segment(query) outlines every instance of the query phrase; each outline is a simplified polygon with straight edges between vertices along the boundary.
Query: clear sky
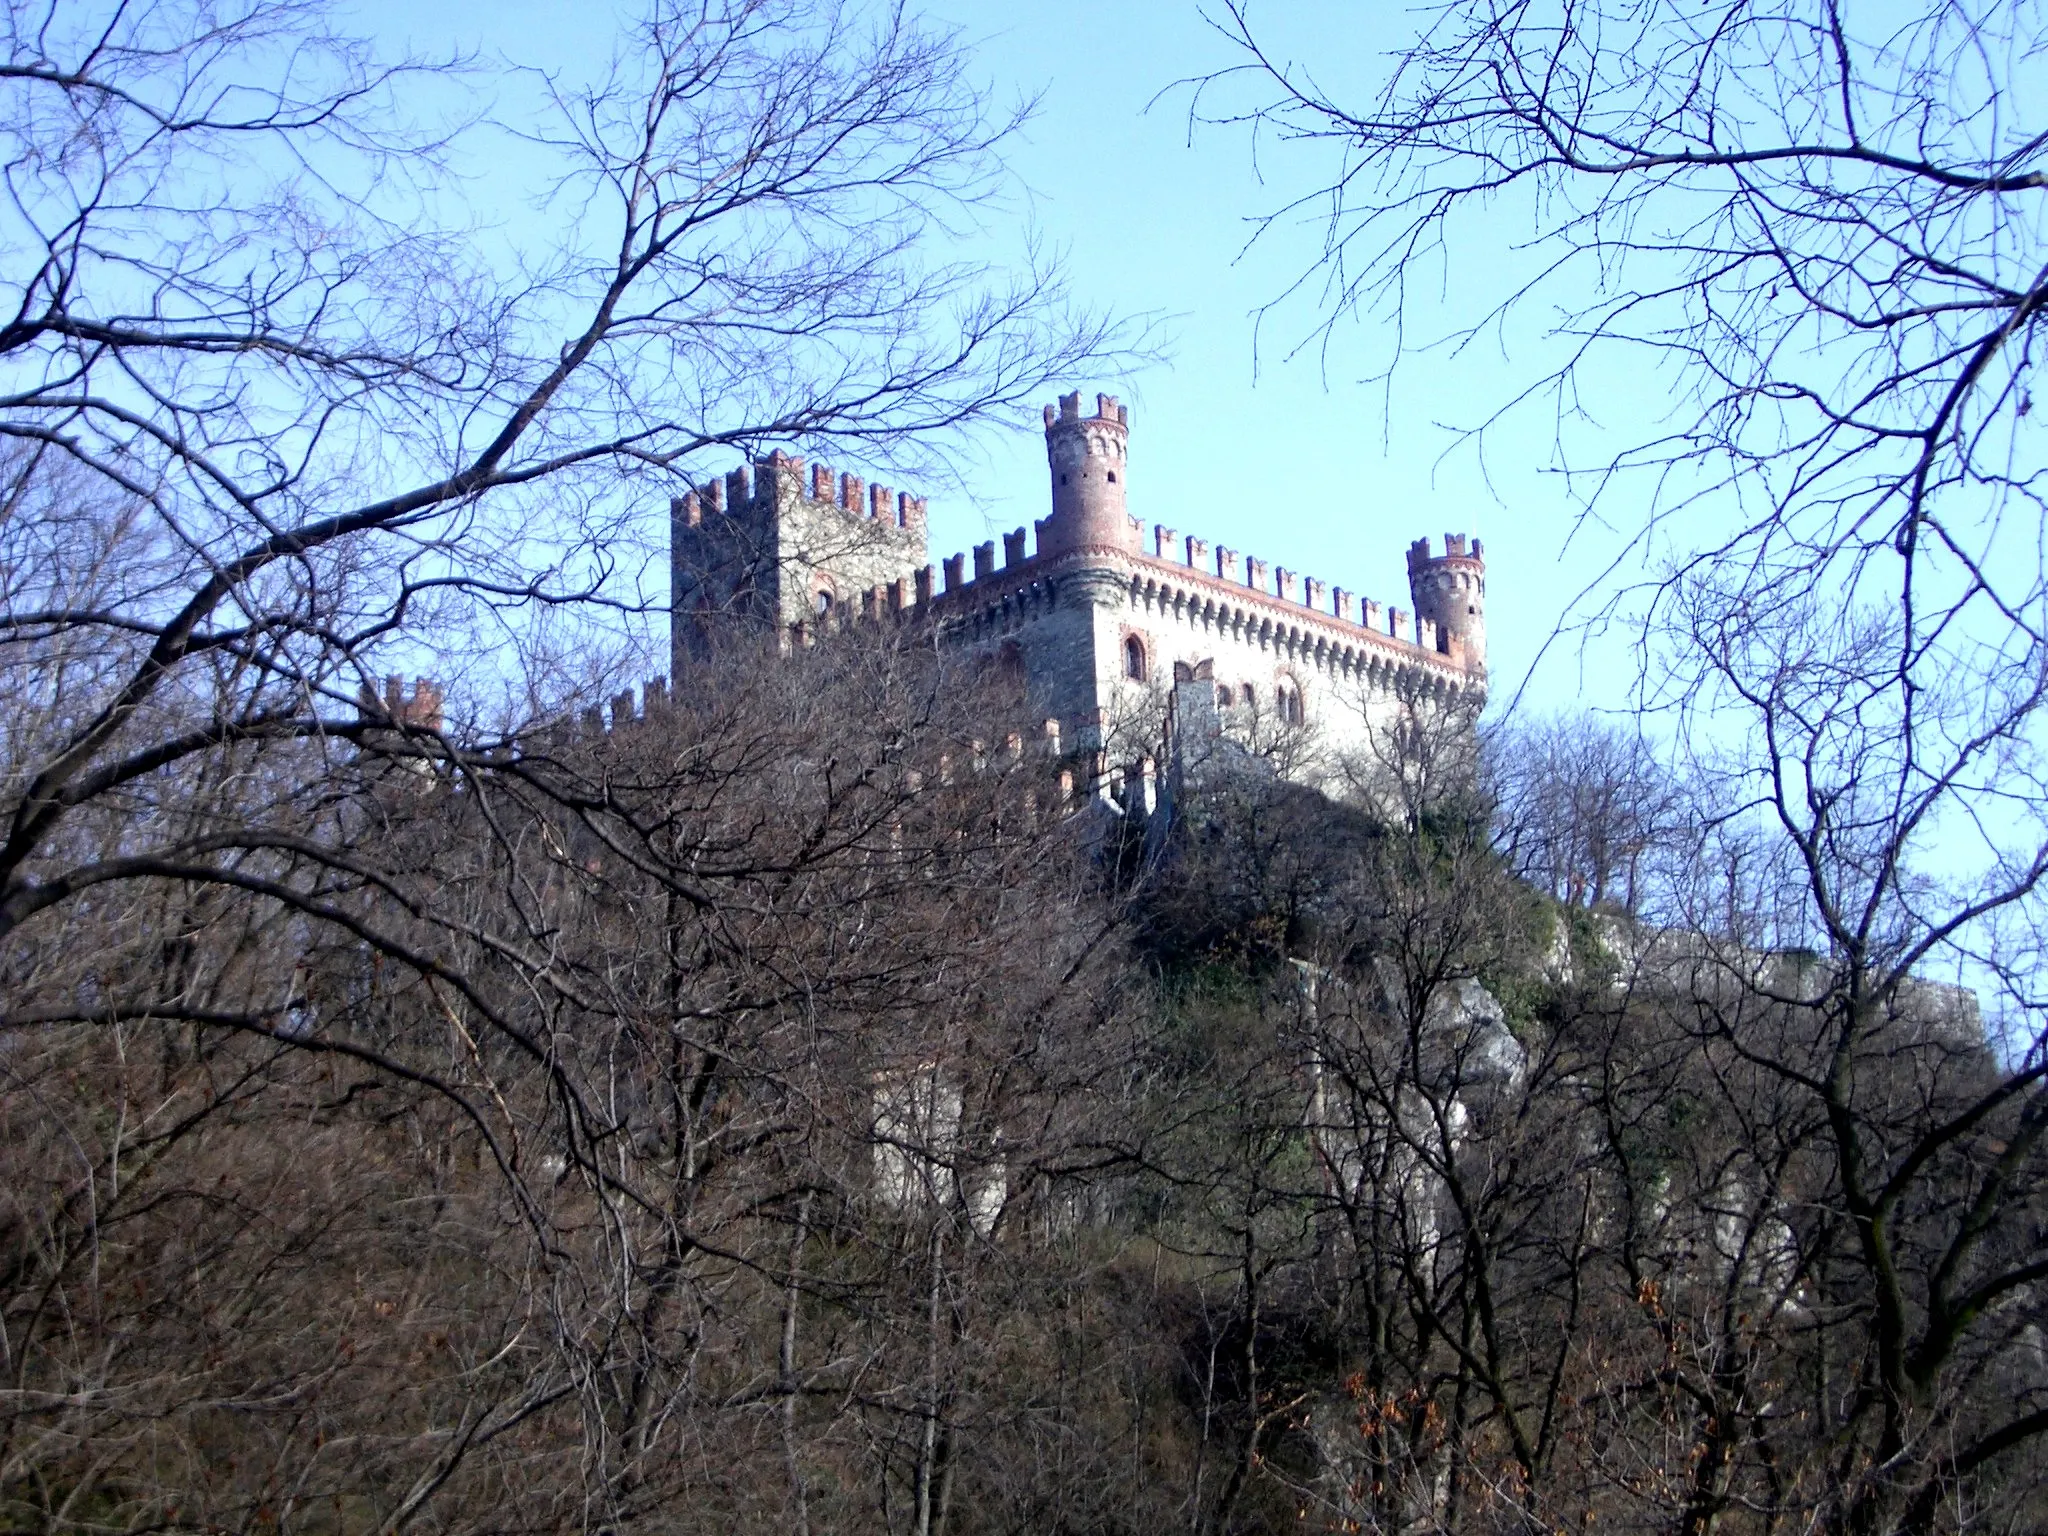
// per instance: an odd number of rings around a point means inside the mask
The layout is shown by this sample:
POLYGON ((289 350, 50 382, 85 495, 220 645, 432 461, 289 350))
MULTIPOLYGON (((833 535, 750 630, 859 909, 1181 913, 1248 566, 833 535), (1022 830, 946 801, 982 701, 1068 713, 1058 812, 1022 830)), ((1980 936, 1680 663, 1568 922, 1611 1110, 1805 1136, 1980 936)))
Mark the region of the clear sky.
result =
MULTIPOLYGON (((1407 606, 1404 551, 1414 537, 1464 530, 1484 537, 1488 554, 1490 652, 1497 702, 1517 690, 1563 608, 1610 552, 1597 537, 1567 546, 1571 512, 1542 421, 1518 422, 1489 438, 1484 458, 1449 429, 1476 422, 1542 360, 1542 337, 1408 357, 1390 392, 1364 381, 1386 361, 1385 333, 1341 328, 1329 348, 1292 355, 1316 317, 1313 303, 1296 303, 1256 328, 1255 312, 1299 276, 1322 231, 1310 220, 1245 250, 1252 216, 1311 186, 1323 165, 1288 145, 1262 145, 1256 167, 1246 138, 1212 129, 1190 135, 1187 96, 1172 85, 1232 59, 1191 0, 926 0, 921 9, 964 30, 986 78, 1003 97, 1042 94, 1040 110, 1010 155, 1021 189, 991 225, 991 251, 1014 250, 1027 224, 1064 256, 1080 300, 1163 320, 1170 360, 1123 378, 1074 379, 1071 387, 1117 393, 1132 406, 1132 512, 1387 602, 1407 606)), ((456 43, 574 73, 601 63, 632 0, 504 0, 485 8, 434 0, 358 0, 356 14, 392 42, 432 50, 456 43)), ((933 559, 1044 515, 1049 491, 1035 408, 963 466, 972 494, 933 497, 933 559)), ((1268 0, 1278 43, 1366 85, 1402 32, 1401 10, 1354 0, 1268 0)), ((1416 274, 1413 338, 1427 339, 1478 313, 1503 279, 1498 243, 1416 274)), ((1527 701, 1543 709, 1578 704, 1623 682, 1626 656, 1556 648, 1528 686, 1527 701)))

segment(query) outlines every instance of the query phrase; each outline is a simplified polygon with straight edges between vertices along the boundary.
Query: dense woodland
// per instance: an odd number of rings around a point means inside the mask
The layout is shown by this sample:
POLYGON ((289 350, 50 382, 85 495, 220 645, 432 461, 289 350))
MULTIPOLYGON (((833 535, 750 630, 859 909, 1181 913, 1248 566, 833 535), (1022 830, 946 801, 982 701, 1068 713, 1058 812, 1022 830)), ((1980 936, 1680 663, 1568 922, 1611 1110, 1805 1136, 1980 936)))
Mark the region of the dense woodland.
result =
POLYGON ((1420 711, 1342 804, 1288 784, 1312 733, 1264 729, 1148 858, 1067 763, 1006 732, 1022 701, 912 642, 861 632, 787 659, 737 646, 606 732, 572 720, 475 750, 368 704, 353 739, 251 748, 227 772, 156 777, 146 799, 80 823, 72 853, 116 862, 140 812, 186 848, 233 851, 202 879, 161 854, 10 949, 5 1158, 5 1520, 19 1529, 1067 1531, 2025 1529, 2045 1508, 2025 1433, 2048 1393, 2040 1288, 2041 1127, 2016 1076, 1957 997, 1903 985, 1845 1030, 1846 989, 1824 962, 1705 925, 1679 937, 1560 896, 1608 882, 1620 847, 1646 900, 1684 901, 1677 805, 1650 841, 1613 806, 1612 751, 1575 764, 1517 749, 1512 797, 1473 772, 1462 723, 1420 711), (1879 1390, 1894 1351, 1917 1393, 1899 1410, 1879 1390), (1854 1213, 1870 1197, 1885 1207, 1878 1248, 1854 1213))
MULTIPOLYGON (((1363 761, 1329 759, 1311 728, 1247 715, 1149 829, 1097 793, 1098 762, 1052 751, 1001 669, 879 623, 786 655, 705 613, 684 674, 594 726, 587 713, 666 644, 658 528, 671 494, 772 446, 897 474, 930 468, 1051 390, 1144 363, 1152 337, 1072 300, 1055 261, 977 267, 952 237, 993 213, 1011 130, 956 35, 859 0, 654 0, 596 80, 385 55, 322 0, 0 0, 0 1529, 44 1532, 1131 1533, 2016 1533, 2048 1527, 2048 1028, 2047 566, 2032 368, 2048 313, 2048 137, 2027 119, 2045 29, 2033 0, 1911 6, 1874 36, 1835 6, 1461 0, 1371 43, 1395 50, 1378 99, 1325 95, 1237 0, 1209 8, 1225 62, 1188 92, 1192 125, 1335 157, 1308 281, 1275 284, 1402 346, 1411 266, 1441 240, 1496 241, 1491 200, 1528 188, 1541 261, 1490 319, 1565 297, 1570 356, 1515 397, 1555 405, 1561 461, 1626 537, 1625 576, 1577 615, 1633 637, 1637 687, 1601 717, 1467 719, 1415 697, 1363 761), (1652 366, 1680 418, 1629 446, 1580 432, 1606 356, 1652 366), (481 153, 574 219, 518 248, 462 197, 481 153)), ((1117 723, 1124 747, 1187 763, 1158 718, 1117 723)))

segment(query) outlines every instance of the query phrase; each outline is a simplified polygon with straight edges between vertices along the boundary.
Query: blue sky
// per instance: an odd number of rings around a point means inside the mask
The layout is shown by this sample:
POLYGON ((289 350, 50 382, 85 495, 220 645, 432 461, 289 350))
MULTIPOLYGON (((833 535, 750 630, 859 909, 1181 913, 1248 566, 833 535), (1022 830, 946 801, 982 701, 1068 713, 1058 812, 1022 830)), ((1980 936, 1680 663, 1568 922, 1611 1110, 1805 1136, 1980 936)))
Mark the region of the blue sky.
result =
MULTIPOLYGON (((1076 296, 1087 303, 1161 318, 1170 360, 1122 378, 1073 379, 1072 387, 1115 392, 1132 405, 1132 512, 1385 601, 1406 606, 1404 551, 1413 537, 1476 532, 1488 546, 1490 654, 1498 702, 1520 687, 1563 608, 1612 554, 1609 540, 1583 534, 1567 548, 1572 506, 1554 470, 1550 434, 1541 420, 1514 420, 1488 438, 1484 455, 1450 429, 1480 421, 1548 351, 1538 331, 1452 353, 1410 352, 1389 391, 1365 381, 1387 361, 1385 329, 1348 324, 1323 347, 1297 349, 1317 318, 1313 302, 1292 303, 1257 326, 1254 314, 1298 277, 1322 232, 1305 220, 1245 249, 1254 216, 1313 186, 1321 163, 1287 145, 1262 145, 1256 164, 1245 137, 1213 129, 1190 134, 1187 96, 1172 85, 1231 59, 1192 0, 1039 0, 1027 7, 985 0, 927 0, 924 12, 959 27, 974 45, 979 70, 1003 99, 1042 93, 1041 109, 1012 149, 1017 188, 988 221, 988 254, 1000 261, 1020 247, 1027 227, 1064 255, 1076 296)), ((458 44, 577 74, 600 66, 630 1, 501 0, 489 8, 360 0, 355 14, 391 43, 432 50, 458 44)), ((932 499, 933 559, 1044 515, 1048 493, 1035 409, 1010 433, 987 436, 961 466, 972 492, 932 499)), ((1315 59, 1325 83, 1367 85, 1404 26, 1400 9, 1328 0, 1266 5, 1280 47, 1315 59)), ((1520 233, 1509 210, 1475 247, 1416 275, 1409 339, 1427 340, 1474 316, 1505 278, 1502 252, 1520 233)), ((1565 707, 1613 693, 1626 681, 1627 654, 1616 644, 1606 653, 1556 646, 1525 690, 1535 708, 1565 707)))

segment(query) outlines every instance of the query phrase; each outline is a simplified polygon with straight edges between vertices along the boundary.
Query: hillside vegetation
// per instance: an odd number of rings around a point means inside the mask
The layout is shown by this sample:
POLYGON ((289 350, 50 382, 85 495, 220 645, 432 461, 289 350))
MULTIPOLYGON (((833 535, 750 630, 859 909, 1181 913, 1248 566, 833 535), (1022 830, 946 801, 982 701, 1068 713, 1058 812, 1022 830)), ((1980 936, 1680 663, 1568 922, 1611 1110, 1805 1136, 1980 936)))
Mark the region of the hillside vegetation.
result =
MULTIPOLYGON (((2019 1529, 2043 1516, 2039 1474, 2012 1425, 2044 1407, 2039 1112, 1957 994, 1898 992, 1839 1031, 1844 993, 1825 956, 1784 956, 1724 927, 1671 932, 1541 891, 1517 864, 1540 826, 1526 774, 1496 798, 1418 724, 1340 805, 1248 767, 1191 802, 1163 850, 1119 860, 1117 825, 1005 727, 1021 703, 916 649, 852 641, 780 661, 734 652, 637 721, 469 744, 369 709, 353 741, 250 747, 232 774, 161 778, 149 798, 174 843, 232 850, 231 878, 183 879, 174 858, 28 932, 7 975, 0 1525, 44 1531, 1038 1531, 2019 1529), (1896 1350, 1915 1394, 1896 1450, 1879 1376, 1896 1350)), ((85 832, 117 850, 128 812, 85 832)))

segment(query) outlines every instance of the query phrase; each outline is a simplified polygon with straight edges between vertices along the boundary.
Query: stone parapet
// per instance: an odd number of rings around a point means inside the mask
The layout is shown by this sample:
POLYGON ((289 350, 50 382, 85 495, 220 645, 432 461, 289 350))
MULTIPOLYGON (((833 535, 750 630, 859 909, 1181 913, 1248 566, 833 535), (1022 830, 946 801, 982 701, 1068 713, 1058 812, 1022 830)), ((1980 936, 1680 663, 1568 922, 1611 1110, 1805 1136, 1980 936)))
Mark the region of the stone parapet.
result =
POLYGON ((1197 657, 1210 641, 1235 651, 1236 680, 1217 679, 1220 697, 1277 691, 1300 703, 1285 674, 1312 668, 1332 676, 1425 676, 1435 686, 1468 695, 1485 692, 1483 549, 1463 534, 1449 535, 1441 558, 1422 539, 1409 550, 1410 602, 1397 607, 1162 524, 1146 528, 1126 513, 1130 411, 1111 395, 1098 395, 1090 412, 1077 391, 1045 409, 1051 515, 931 564, 923 500, 779 452, 708 483, 673 504, 676 546, 715 576, 686 587, 691 562, 676 559, 678 604, 775 615, 787 642, 865 622, 923 624, 1028 663, 1034 687, 1057 685, 1106 708, 1128 683, 1152 682, 1164 661, 1197 657), (1271 656, 1277 673, 1260 681, 1261 654, 1271 656), (1058 611, 1050 629, 1031 626, 1058 611))
POLYGON ((1385 628, 1371 628, 1250 587, 1221 582, 1179 564, 1144 560, 1130 561, 1129 585, 1133 602, 1147 611, 1213 631, 1326 671, 1352 676, 1392 668, 1414 669, 1456 689, 1484 688, 1484 676, 1466 667, 1462 659, 1417 643, 1407 632, 1399 609, 1385 628))
MULTIPOLYGON (((978 547, 974 576, 964 580, 964 556, 950 556, 943 563, 946 585, 937 590, 928 565, 920 572, 907 601, 892 601, 893 593, 880 589, 858 611, 977 632, 1012 629, 1059 604, 1061 590, 1085 583, 1096 602, 1117 594, 1138 607, 1207 628, 1223 630, 1293 661, 1348 675, 1394 666, 1416 668, 1460 689, 1485 685, 1461 655, 1440 650, 1433 624, 1419 635, 1406 612, 1369 602, 1364 609, 1372 627, 1344 615, 1333 601, 1328 611, 1249 586, 1223 581, 1175 560, 1091 551, 1033 555, 995 566, 992 541, 978 547)), ((1001 541, 1006 551, 1022 549, 1021 530, 1001 541)))
MULTIPOLYGON (((1420 645, 1403 609, 1391 609, 1322 579, 1279 568, 1219 546, 1215 548, 1213 573, 1205 558, 1208 546, 1191 539, 1176 547, 1174 531, 1160 527, 1153 543, 1158 550, 1186 548, 1186 558, 1151 556, 1127 557, 1144 566, 1172 571, 1175 581, 1231 601, 1249 601, 1265 611, 1283 611, 1293 624, 1310 614, 1319 628, 1326 622, 1347 635, 1362 630, 1377 640, 1426 650, 1463 670, 1482 670, 1484 661, 1446 643, 1441 627, 1432 627, 1428 646, 1420 645)), ((1458 536, 1459 558, 1464 561, 1464 538, 1458 536)), ((1477 540, 1470 561, 1477 561, 1477 540)))

